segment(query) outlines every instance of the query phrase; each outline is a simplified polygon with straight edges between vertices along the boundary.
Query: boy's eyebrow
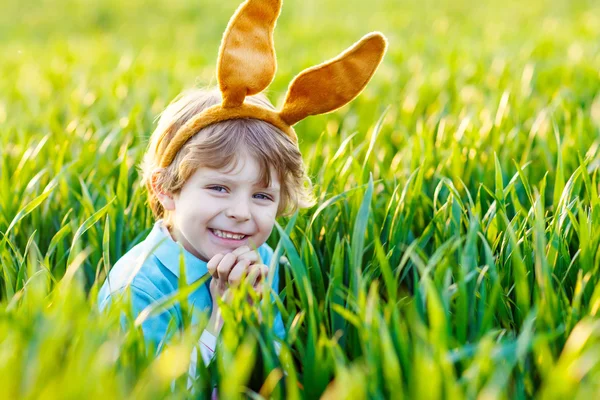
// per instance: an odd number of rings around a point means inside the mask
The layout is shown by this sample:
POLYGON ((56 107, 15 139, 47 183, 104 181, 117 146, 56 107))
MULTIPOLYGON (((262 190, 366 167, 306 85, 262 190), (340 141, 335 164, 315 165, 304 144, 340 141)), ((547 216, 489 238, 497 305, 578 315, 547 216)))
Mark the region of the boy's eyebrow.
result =
MULTIPOLYGON (((217 174, 211 174, 213 175, 209 175, 204 178, 209 180, 213 179, 218 180, 234 185, 238 183, 225 175, 217 174)), ((281 188, 278 184, 277 186, 263 187, 261 184, 261 182, 255 181, 253 186, 258 186, 265 190, 276 191, 277 191, 281 188)))

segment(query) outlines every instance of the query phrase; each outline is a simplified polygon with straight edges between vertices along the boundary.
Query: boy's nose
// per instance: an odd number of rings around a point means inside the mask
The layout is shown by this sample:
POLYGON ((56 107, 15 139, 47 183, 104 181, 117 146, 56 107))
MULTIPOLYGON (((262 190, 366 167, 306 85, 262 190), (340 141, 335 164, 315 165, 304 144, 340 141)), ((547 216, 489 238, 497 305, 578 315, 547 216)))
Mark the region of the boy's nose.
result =
POLYGON ((250 209, 248 205, 245 201, 238 201, 230 204, 231 205, 225 209, 225 215, 230 218, 242 221, 248 220, 251 218, 250 209))

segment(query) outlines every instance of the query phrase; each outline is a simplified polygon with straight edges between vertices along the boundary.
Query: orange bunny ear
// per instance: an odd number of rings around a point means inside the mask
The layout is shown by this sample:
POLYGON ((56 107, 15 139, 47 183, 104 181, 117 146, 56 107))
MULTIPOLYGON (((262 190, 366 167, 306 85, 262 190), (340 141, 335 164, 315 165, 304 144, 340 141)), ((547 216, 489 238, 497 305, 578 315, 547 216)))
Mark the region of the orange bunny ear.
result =
POLYGON ((383 35, 377 32, 365 35, 361 40, 334 59, 317 66, 308 69, 299 74, 291 83, 287 93, 284 105, 279 116, 290 126, 310 115, 322 114, 338 109, 352 100, 362 91, 374 73, 381 61, 387 47, 387 43, 383 35))
POLYGON ((273 79, 276 69, 276 63, 273 36, 274 27, 281 8, 282 0, 246 0, 237 10, 230 21, 222 39, 217 66, 218 72, 217 76, 223 99, 223 108, 239 107, 247 96, 259 93, 267 87, 273 79))

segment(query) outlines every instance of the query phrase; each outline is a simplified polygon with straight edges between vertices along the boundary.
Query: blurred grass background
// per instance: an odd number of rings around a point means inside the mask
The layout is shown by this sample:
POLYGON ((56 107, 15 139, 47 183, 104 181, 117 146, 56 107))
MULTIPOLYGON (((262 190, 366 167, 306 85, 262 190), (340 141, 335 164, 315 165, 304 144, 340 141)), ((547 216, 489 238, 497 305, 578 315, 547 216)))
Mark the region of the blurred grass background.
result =
MULTIPOLYGON (((598 322, 600 247, 597 172, 600 161, 600 4, 595 1, 474 1, 308 0, 285 3, 274 35, 279 67, 268 96, 280 106, 288 84, 299 71, 333 57, 369 31, 379 30, 389 38, 389 49, 382 65, 359 99, 335 113, 302 121, 296 128, 320 201, 316 208, 300 214, 286 234, 275 231, 268 243, 283 246, 292 262, 285 276, 281 306, 290 334, 279 357, 274 355, 267 328, 250 321, 225 335, 217 369, 205 371, 203 382, 211 381, 233 396, 238 390, 256 396, 347 397, 575 397, 588 398, 598 393, 600 330, 598 322), (264 366, 251 375, 249 354, 261 354, 264 366)), ((136 169, 158 114, 181 89, 215 83, 216 56, 222 32, 239 1, 63 1, 8 1, 0 14, 0 279, 0 370, 7 380, 9 397, 186 396, 186 355, 200 327, 192 327, 158 360, 145 352, 139 329, 118 330, 118 310, 105 315, 95 312, 95 284, 118 258, 146 235, 152 223, 136 169), (169 383, 178 378, 174 395, 169 383)), ((250 320, 248 309, 237 316, 250 320)))

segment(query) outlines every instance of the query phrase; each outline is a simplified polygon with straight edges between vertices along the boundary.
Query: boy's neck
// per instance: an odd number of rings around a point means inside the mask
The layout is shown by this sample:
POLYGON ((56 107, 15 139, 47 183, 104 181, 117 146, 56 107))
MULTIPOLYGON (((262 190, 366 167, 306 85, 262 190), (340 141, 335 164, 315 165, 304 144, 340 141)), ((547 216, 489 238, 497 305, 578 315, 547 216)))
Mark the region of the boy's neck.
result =
POLYGON ((161 229, 171 240, 175 241, 174 237, 169 226, 163 222, 162 224, 161 222, 161 229))

